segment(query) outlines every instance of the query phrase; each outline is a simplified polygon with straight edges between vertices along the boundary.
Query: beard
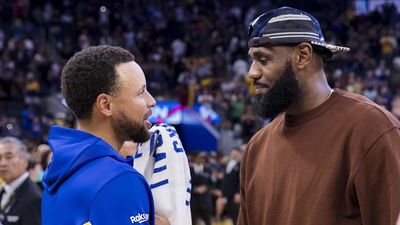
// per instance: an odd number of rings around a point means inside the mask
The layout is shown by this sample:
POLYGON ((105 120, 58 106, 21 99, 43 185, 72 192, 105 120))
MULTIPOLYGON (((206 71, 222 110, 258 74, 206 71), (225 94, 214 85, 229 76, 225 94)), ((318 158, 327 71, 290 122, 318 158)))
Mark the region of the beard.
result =
POLYGON ((296 78, 292 68, 289 62, 287 62, 284 70, 279 78, 275 83, 270 90, 263 94, 256 95, 255 104, 255 112, 260 116, 266 118, 273 118, 286 110, 298 97, 300 93, 300 88, 299 83, 296 78))
POLYGON ((116 121, 116 129, 120 131, 119 132, 120 138, 124 141, 133 141, 137 143, 143 143, 149 140, 150 136, 149 132, 145 125, 144 124, 134 120, 130 119, 125 111, 122 110, 118 112, 119 116, 117 120, 116 121))

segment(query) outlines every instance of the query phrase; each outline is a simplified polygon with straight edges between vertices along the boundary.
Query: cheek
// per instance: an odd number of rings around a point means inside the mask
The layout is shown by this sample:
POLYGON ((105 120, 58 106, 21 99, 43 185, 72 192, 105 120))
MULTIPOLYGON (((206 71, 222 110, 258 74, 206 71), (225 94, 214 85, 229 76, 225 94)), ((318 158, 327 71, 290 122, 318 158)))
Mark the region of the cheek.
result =
POLYGON ((143 116, 147 111, 147 103, 145 99, 146 98, 142 98, 138 99, 135 103, 135 109, 136 115, 143 117, 143 116))
POLYGON ((131 102, 132 106, 136 108, 137 110, 141 109, 139 110, 145 109, 147 104, 146 105, 146 101, 144 97, 136 97, 138 98, 134 98, 131 102))
POLYGON ((27 170, 28 164, 28 162, 22 159, 17 160, 13 165, 14 167, 15 168, 19 170, 27 170))
POLYGON ((272 82, 273 82, 277 79, 278 75, 278 71, 274 67, 270 67, 266 66, 268 67, 263 68, 262 73, 262 79, 271 83, 272 82))
POLYGON ((145 113, 146 113, 144 109, 146 109, 142 106, 137 106, 133 108, 129 113, 130 118, 138 122, 142 122, 144 119, 145 113))
POLYGON ((263 72, 264 76, 267 79, 272 82, 274 82, 280 78, 280 77, 284 72, 286 68, 286 60, 282 59, 282 61, 271 60, 269 64, 263 68, 263 72))

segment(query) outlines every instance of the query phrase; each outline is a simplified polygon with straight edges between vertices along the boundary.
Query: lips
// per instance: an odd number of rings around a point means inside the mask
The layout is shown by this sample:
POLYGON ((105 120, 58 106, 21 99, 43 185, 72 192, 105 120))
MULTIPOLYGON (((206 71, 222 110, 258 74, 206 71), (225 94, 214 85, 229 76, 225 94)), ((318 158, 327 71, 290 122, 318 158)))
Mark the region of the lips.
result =
POLYGON ((265 88, 269 88, 270 86, 270 85, 263 83, 258 82, 254 82, 253 86, 257 89, 265 88))
POLYGON ((269 86, 260 85, 256 85, 254 86, 256 90, 259 89, 267 89, 268 87, 269 86))
POLYGON ((255 82, 253 85, 257 93, 263 92, 270 88, 270 85, 258 82, 255 82))
POLYGON ((149 129, 152 127, 152 123, 147 119, 152 115, 152 113, 151 109, 147 114, 146 112, 144 119, 146 128, 149 129))
POLYGON ((146 113, 144 117, 145 120, 149 118, 152 114, 152 110, 148 110, 150 111, 146 113))

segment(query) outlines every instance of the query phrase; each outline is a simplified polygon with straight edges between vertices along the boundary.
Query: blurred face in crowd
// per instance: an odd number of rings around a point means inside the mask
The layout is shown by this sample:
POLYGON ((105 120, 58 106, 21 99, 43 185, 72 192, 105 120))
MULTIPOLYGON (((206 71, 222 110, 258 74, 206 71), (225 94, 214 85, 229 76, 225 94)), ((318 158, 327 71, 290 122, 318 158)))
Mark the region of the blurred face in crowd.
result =
POLYGON ((116 71, 118 75, 118 80, 120 88, 113 97, 113 101, 115 105, 113 108, 113 128, 118 136, 124 141, 131 140, 137 143, 146 142, 149 138, 149 129, 151 125, 148 119, 151 115, 151 109, 156 103, 154 99, 146 89, 146 80, 143 72, 139 65, 136 62, 132 61, 126 63, 122 63, 116 66, 116 71))
POLYGON ((289 57, 291 53, 291 48, 284 46, 264 46, 262 47, 251 47, 249 51, 249 55, 253 61, 249 70, 248 76, 251 79, 256 90, 256 100, 255 111, 261 116, 267 118, 272 118, 285 111, 297 98, 300 92, 299 83, 293 70, 291 65, 291 61, 289 57))
POLYGON ((196 155, 194 161, 197 165, 203 165, 205 162, 205 155, 204 153, 200 153, 196 155))
POLYGON ((34 166, 33 167, 28 169, 29 176, 32 181, 36 182, 41 181, 42 176, 42 172, 43 172, 42 168, 40 164, 36 162, 34 166))
POLYGON ((5 143, 1 143, 0 146, 0 177, 8 184, 10 183, 19 177, 24 173, 25 173, 28 165, 28 158, 23 155, 19 150, 19 146, 17 144, 5 143))
POLYGON ((237 148, 233 148, 231 152, 231 157, 233 160, 237 160, 237 161, 241 159, 241 150, 237 148))

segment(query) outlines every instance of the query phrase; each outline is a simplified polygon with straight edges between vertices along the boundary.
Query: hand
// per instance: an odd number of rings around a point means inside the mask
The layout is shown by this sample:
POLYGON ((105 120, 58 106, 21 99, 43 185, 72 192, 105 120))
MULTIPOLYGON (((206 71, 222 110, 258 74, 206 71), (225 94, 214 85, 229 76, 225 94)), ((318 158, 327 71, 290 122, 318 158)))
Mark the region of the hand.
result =
POLYGON ((223 195, 221 190, 215 189, 213 193, 216 197, 222 197, 223 195))
POLYGON ((157 216, 159 215, 155 215, 155 225, 171 225, 168 219, 163 217, 157 216))
POLYGON ((119 151, 118 151, 120 155, 124 157, 124 158, 128 156, 134 156, 136 153, 138 144, 132 141, 125 141, 123 144, 123 145, 119 151))
POLYGON ((203 185, 202 185, 200 186, 199 186, 195 188, 194 187, 194 192, 198 194, 202 194, 206 192, 207 190, 207 186, 203 185))
POLYGON ((219 205, 225 205, 227 203, 227 199, 224 197, 219 197, 218 199, 217 197, 216 204, 219 205))
POLYGON ((239 204, 240 204, 240 194, 239 193, 235 193, 233 200, 234 203, 239 204))

